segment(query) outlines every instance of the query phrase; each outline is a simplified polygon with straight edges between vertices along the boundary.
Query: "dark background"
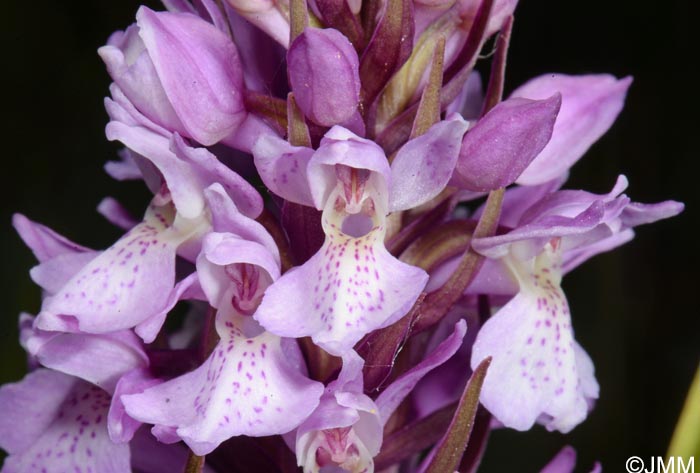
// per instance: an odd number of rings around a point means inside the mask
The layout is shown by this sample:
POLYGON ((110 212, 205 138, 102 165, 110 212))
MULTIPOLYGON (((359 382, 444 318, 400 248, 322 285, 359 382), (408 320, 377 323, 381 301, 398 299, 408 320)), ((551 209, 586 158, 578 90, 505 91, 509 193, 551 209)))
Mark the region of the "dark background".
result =
MULTIPOLYGON (((567 436, 537 428, 527 433, 504 431, 494 433, 484 461, 485 471, 536 471, 562 446, 569 443, 578 449, 580 471, 588 471, 596 458, 609 471, 623 471, 625 458, 634 454, 644 458, 664 454, 687 389, 700 357, 700 320, 694 298, 698 295, 698 255, 694 225, 698 218, 698 107, 695 65, 699 54, 689 2, 606 1, 566 2, 523 0, 517 11, 505 88, 512 90, 528 78, 547 72, 581 73, 602 72, 635 77, 625 109, 612 129, 575 168, 568 186, 607 193, 619 172, 627 175, 631 183, 628 193, 636 201, 652 202, 670 198, 686 202, 687 210, 678 218, 639 229, 637 238, 625 247, 592 260, 566 278, 564 284, 571 306, 578 340, 594 360, 602 392, 597 406, 587 421, 567 436)), ((120 233, 93 211, 103 196, 112 195, 127 203, 139 215, 148 197, 139 183, 116 184, 101 170, 105 161, 115 158, 116 145, 106 142, 103 130, 107 120, 102 103, 110 81, 96 52, 111 32, 132 23, 138 2, 129 0, 66 2, 40 0, 32 2, 8 1, 3 6, 3 157, 2 184, 0 188, 0 287, 3 309, 0 316, 0 383, 21 379, 25 371, 24 355, 17 341, 16 319, 21 310, 37 313, 40 295, 27 274, 35 260, 10 227, 10 215, 18 210, 87 246, 106 248, 120 233)))

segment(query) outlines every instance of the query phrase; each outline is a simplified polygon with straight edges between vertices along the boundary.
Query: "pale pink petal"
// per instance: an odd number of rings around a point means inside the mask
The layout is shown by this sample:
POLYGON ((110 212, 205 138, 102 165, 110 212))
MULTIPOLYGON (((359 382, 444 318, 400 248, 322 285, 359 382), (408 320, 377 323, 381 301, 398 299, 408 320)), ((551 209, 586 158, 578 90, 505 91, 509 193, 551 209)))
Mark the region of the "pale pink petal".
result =
POLYGON ((229 317, 219 317, 217 328, 222 338, 206 362, 196 370, 138 394, 122 396, 127 413, 140 421, 164 426, 173 430, 199 455, 207 454, 228 438, 238 435, 262 436, 286 433, 296 427, 314 410, 323 391, 321 383, 311 381, 296 370, 289 364, 289 346, 283 344, 281 339, 267 332, 248 339, 229 317))

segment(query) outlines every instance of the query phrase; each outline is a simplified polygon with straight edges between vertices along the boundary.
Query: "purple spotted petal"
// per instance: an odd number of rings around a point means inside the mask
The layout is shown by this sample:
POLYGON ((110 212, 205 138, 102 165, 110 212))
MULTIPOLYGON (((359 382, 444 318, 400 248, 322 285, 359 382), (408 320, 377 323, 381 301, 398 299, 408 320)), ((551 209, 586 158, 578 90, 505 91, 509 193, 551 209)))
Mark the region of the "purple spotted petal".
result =
POLYGON ((63 374, 45 369, 40 369, 29 374, 21 381, 17 383, 7 384, 0 387, 0 410, 2 414, 0 418, 0 446, 10 454, 22 452, 30 448, 52 422, 61 404, 70 392, 75 382, 74 378, 63 374), (26 418, 31 418, 33 422, 27 422, 26 418))
POLYGON ((391 165, 392 181, 389 200, 390 204, 389 211, 405 210, 416 207, 428 201, 439 194, 445 187, 450 179, 459 154, 463 136, 469 125, 460 116, 455 114, 447 119, 439 122, 431 127, 426 133, 417 138, 406 143, 398 152, 391 165))
POLYGON ((49 332, 37 329, 23 331, 23 343, 30 356, 34 356, 45 367, 80 378, 98 386, 108 392, 113 392, 120 377, 131 370, 148 365, 148 358, 139 339, 130 330, 101 335, 49 332))
POLYGON ((91 251, 82 253, 68 253, 59 255, 44 262, 34 267, 30 271, 30 275, 33 281, 45 291, 49 295, 55 294, 61 290, 69 280, 98 255, 99 252, 91 251))
POLYGON ((368 332, 391 324, 406 314, 417 298, 427 281, 427 274, 420 269, 400 262, 385 249, 383 242, 384 231, 378 226, 362 237, 354 238, 337 231, 330 233, 321 249, 305 264, 286 273, 267 290, 260 306, 254 317, 268 330, 281 336, 290 337, 311 336, 315 343, 330 353, 341 356, 368 332))
POLYGON ((506 100, 497 105, 471 128, 464 138, 453 178, 453 185, 472 191, 487 191, 506 186, 514 182, 522 172, 542 150, 550 139, 561 102, 561 96, 556 94, 544 100, 531 100, 519 98, 506 100))
POLYGON ((485 358, 491 355, 492 361, 481 391, 481 402, 505 426, 519 430, 527 430, 540 418, 548 429, 568 432, 586 418, 589 401, 598 397, 598 386, 593 374, 592 364, 584 351, 575 345, 567 301, 556 277, 556 268, 544 264, 536 266, 528 280, 521 281, 521 291, 484 324, 478 334, 472 350, 472 369, 485 358))
POLYGON ((46 298, 37 319, 37 327, 44 330, 74 331, 79 330, 91 333, 104 333, 132 327, 154 315, 164 308, 175 282, 175 262, 176 250, 183 236, 168 229, 167 223, 172 217, 172 210, 151 208, 147 214, 144 222, 135 227, 112 246, 91 261, 70 279, 61 290, 54 295, 46 298))
POLYGON ((531 80, 513 92, 510 97, 522 97, 530 99, 543 99, 557 92, 562 95, 562 105, 554 127, 551 139, 547 145, 518 179, 518 184, 529 185, 540 184, 556 178, 566 172, 610 127, 623 107, 626 93, 632 81, 631 76, 619 80, 608 74, 573 76, 558 74, 547 74, 531 80))
POLYGON ((130 459, 129 446, 111 443, 107 430, 107 413, 110 403, 109 395, 97 387, 63 374, 45 369, 40 369, 26 376, 22 382, 4 385, 0 389, 0 446, 11 454, 5 461, 3 472, 18 473, 33 471, 44 471, 48 473, 61 473, 67 471, 88 471, 110 473, 121 473, 130 470, 130 459))
POLYGON ((138 394, 122 396, 127 413, 138 420, 171 428, 199 455, 207 454, 228 438, 238 435, 264 436, 285 433, 296 427, 316 408, 323 390, 322 384, 308 380, 290 360, 300 357, 297 346, 266 332, 250 338, 243 334, 235 318, 218 316, 217 326, 221 339, 207 361, 196 370, 138 394))
POLYGON ((314 151, 309 148, 293 146, 283 139, 273 135, 264 135, 254 143, 252 150, 256 167, 265 185, 270 191, 287 200, 303 205, 311 206, 313 202, 310 191, 306 171, 308 163, 314 151))
POLYGON ((344 35, 335 29, 306 28, 292 43, 287 53, 287 58, 289 82, 298 105, 304 115, 319 125, 330 126, 343 123, 354 115, 358 107, 360 91, 359 59, 354 47, 344 35))
POLYGON ((140 35, 171 105, 190 136, 204 145, 214 144, 233 132, 244 119, 247 113, 243 101, 243 72, 236 47, 226 34, 194 15, 154 11, 142 6, 136 16, 140 35))

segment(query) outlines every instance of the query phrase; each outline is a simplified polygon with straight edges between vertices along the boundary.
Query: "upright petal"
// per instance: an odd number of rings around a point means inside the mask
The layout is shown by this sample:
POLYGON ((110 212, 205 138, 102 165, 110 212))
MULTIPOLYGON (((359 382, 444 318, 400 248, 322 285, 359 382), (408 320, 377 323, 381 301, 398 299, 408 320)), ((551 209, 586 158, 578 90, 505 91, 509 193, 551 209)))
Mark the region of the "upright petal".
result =
POLYGON ((250 315, 258 305, 261 296, 266 287, 280 276, 279 262, 268 249, 258 243, 242 239, 233 234, 221 233, 211 233, 204 239, 202 251, 197 261, 197 268, 202 288, 212 306, 221 309, 230 309, 231 304, 240 312, 250 315), (266 276, 260 273, 259 268, 267 272, 266 276))
POLYGON ((391 187, 391 170, 383 150, 373 141, 363 138, 340 126, 334 126, 323 137, 319 147, 314 153, 307 167, 307 175, 314 204, 318 210, 323 210, 330 195, 337 186, 339 181, 337 174, 336 166, 341 165, 351 169, 367 171, 368 175, 366 179, 373 182, 373 196, 376 206, 386 212, 388 199, 388 191, 391 187))
POLYGON ((13 224, 21 237, 41 263, 30 270, 30 275, 33 281, 44 290, 47 295, 55 294, 80 270, 100 253, 80 246, 70 241, 46 227, 30 220, 20 214, 14 214, 13 219, 13 224))
POLYGON ((632 82, 631 76, 619 80, 608 74, 573 76, 561 74, 545 74, 528 82, 514 91, 510 97, 522 97, 530 99, 543 99, 559 92, 562 97, 561 108, 556 120, 550 141, 517 180, 520 185, 535 185, 549 181, 562 175, 610 128, 623 106, 627 90, 632 82))
POLYGON ((279 262, 279 250, 274 240, 264 227, 259 223, 241 213, 234 202, 230 198, 221 184, 216 183, 203 190, 211 215, 213 231, 234 234, 244 239, 261 244, 268 250, 275 260, 279 262))
POLYGON ((518 226, 508 233, 485 238, 475 238, 472 244, 475 250, 489 257, 498 258, 505 256, 511 249, 511 245, 516 244, 515 249, 518 253, 520 259, 524 260, 535 257, 552 238, 563 237, 563 244, 568 251, 581 246, 589 245, 606 238, 621 230, 619 216, 630 202, 630 198, 620 193, 627 187, 627 179, 621 175, 610 193, 601 195, 580 191, 569 190, 553 192, 544 195, 520 214, 518 226))
POLYGON ((644 224, 652 223, 662 219, 673 217, 681 213, 684 209, 684 204, 679 202, 669 200, 653 204, 645 204, 633 202, 627 205, 620 216, 622 223, 625 227, 632 227, 644 224))
POLYGON ((14 214, 12 220, 13 226, 26 245, 30 248, 39 262, 43 262, 61 255, 88 252, 92 251, 73 242, 60 235, 47 227, 31 220, 21 214, 14 214))
POLYGON ((256 167, 266 187, 275 194, 289 201, 308 206, 314 205, 312 199, 307 178, 306 169, 313 152, 311 148, 293 146, 280 137, 272 135, 263 135, 254 144, 252 150, 256 167))
POLYGON ((390 194, 390 211, 404 210, 416 207, 428 201, 439 194, 445 188, 451 177, 459 155, 463 135, 470 124, 456 114, 447 119, 439 122, 434 125, 423 135, 406 143, 398 152, 391 165, 392 183, 390 194))
POLYGON ((138 224, 139 222, 135 220, 125 207, 117 200, 111 197, 106 197, 97 205, 97 211, 111 223, 116 226, 124 230, 129 230, 138 224))

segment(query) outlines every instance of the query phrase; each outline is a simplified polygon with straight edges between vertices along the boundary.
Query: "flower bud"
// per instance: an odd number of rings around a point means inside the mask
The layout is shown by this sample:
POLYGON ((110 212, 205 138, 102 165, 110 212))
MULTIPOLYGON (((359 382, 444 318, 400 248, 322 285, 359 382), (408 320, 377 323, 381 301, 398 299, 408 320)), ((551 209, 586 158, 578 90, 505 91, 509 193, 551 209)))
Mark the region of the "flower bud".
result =
POLYGON ((556 94, 544 100, 510 99, 499 104, 481 119, 464 137, 452 181, 454 185, 472 191, 490 191, 513 183, 534 158, 539 154, 549 141, 561 103, 561 94, 556 94))
POLYGON ((192 138, 205 145, 214 144, 234 132, 247 115, 243 101, 243 73, 238 53, 235 46, 224 33, 195 15, 183 13, 155 12, 142 6, 137 15, 137 23, 121 34, 113 35, 108 44, 98 51, 107 65, 110 75, 138 110, 158 125, 192 138))
POLYGON ((360 90, 359 61, 356 51, 346 37, 334 29, 323 29, 307 28, 293 42, 287 54, 289 81, 299 107, 306 116, 319 125, 330 126, 343 123, 351 118, 357 110, 360 90))

